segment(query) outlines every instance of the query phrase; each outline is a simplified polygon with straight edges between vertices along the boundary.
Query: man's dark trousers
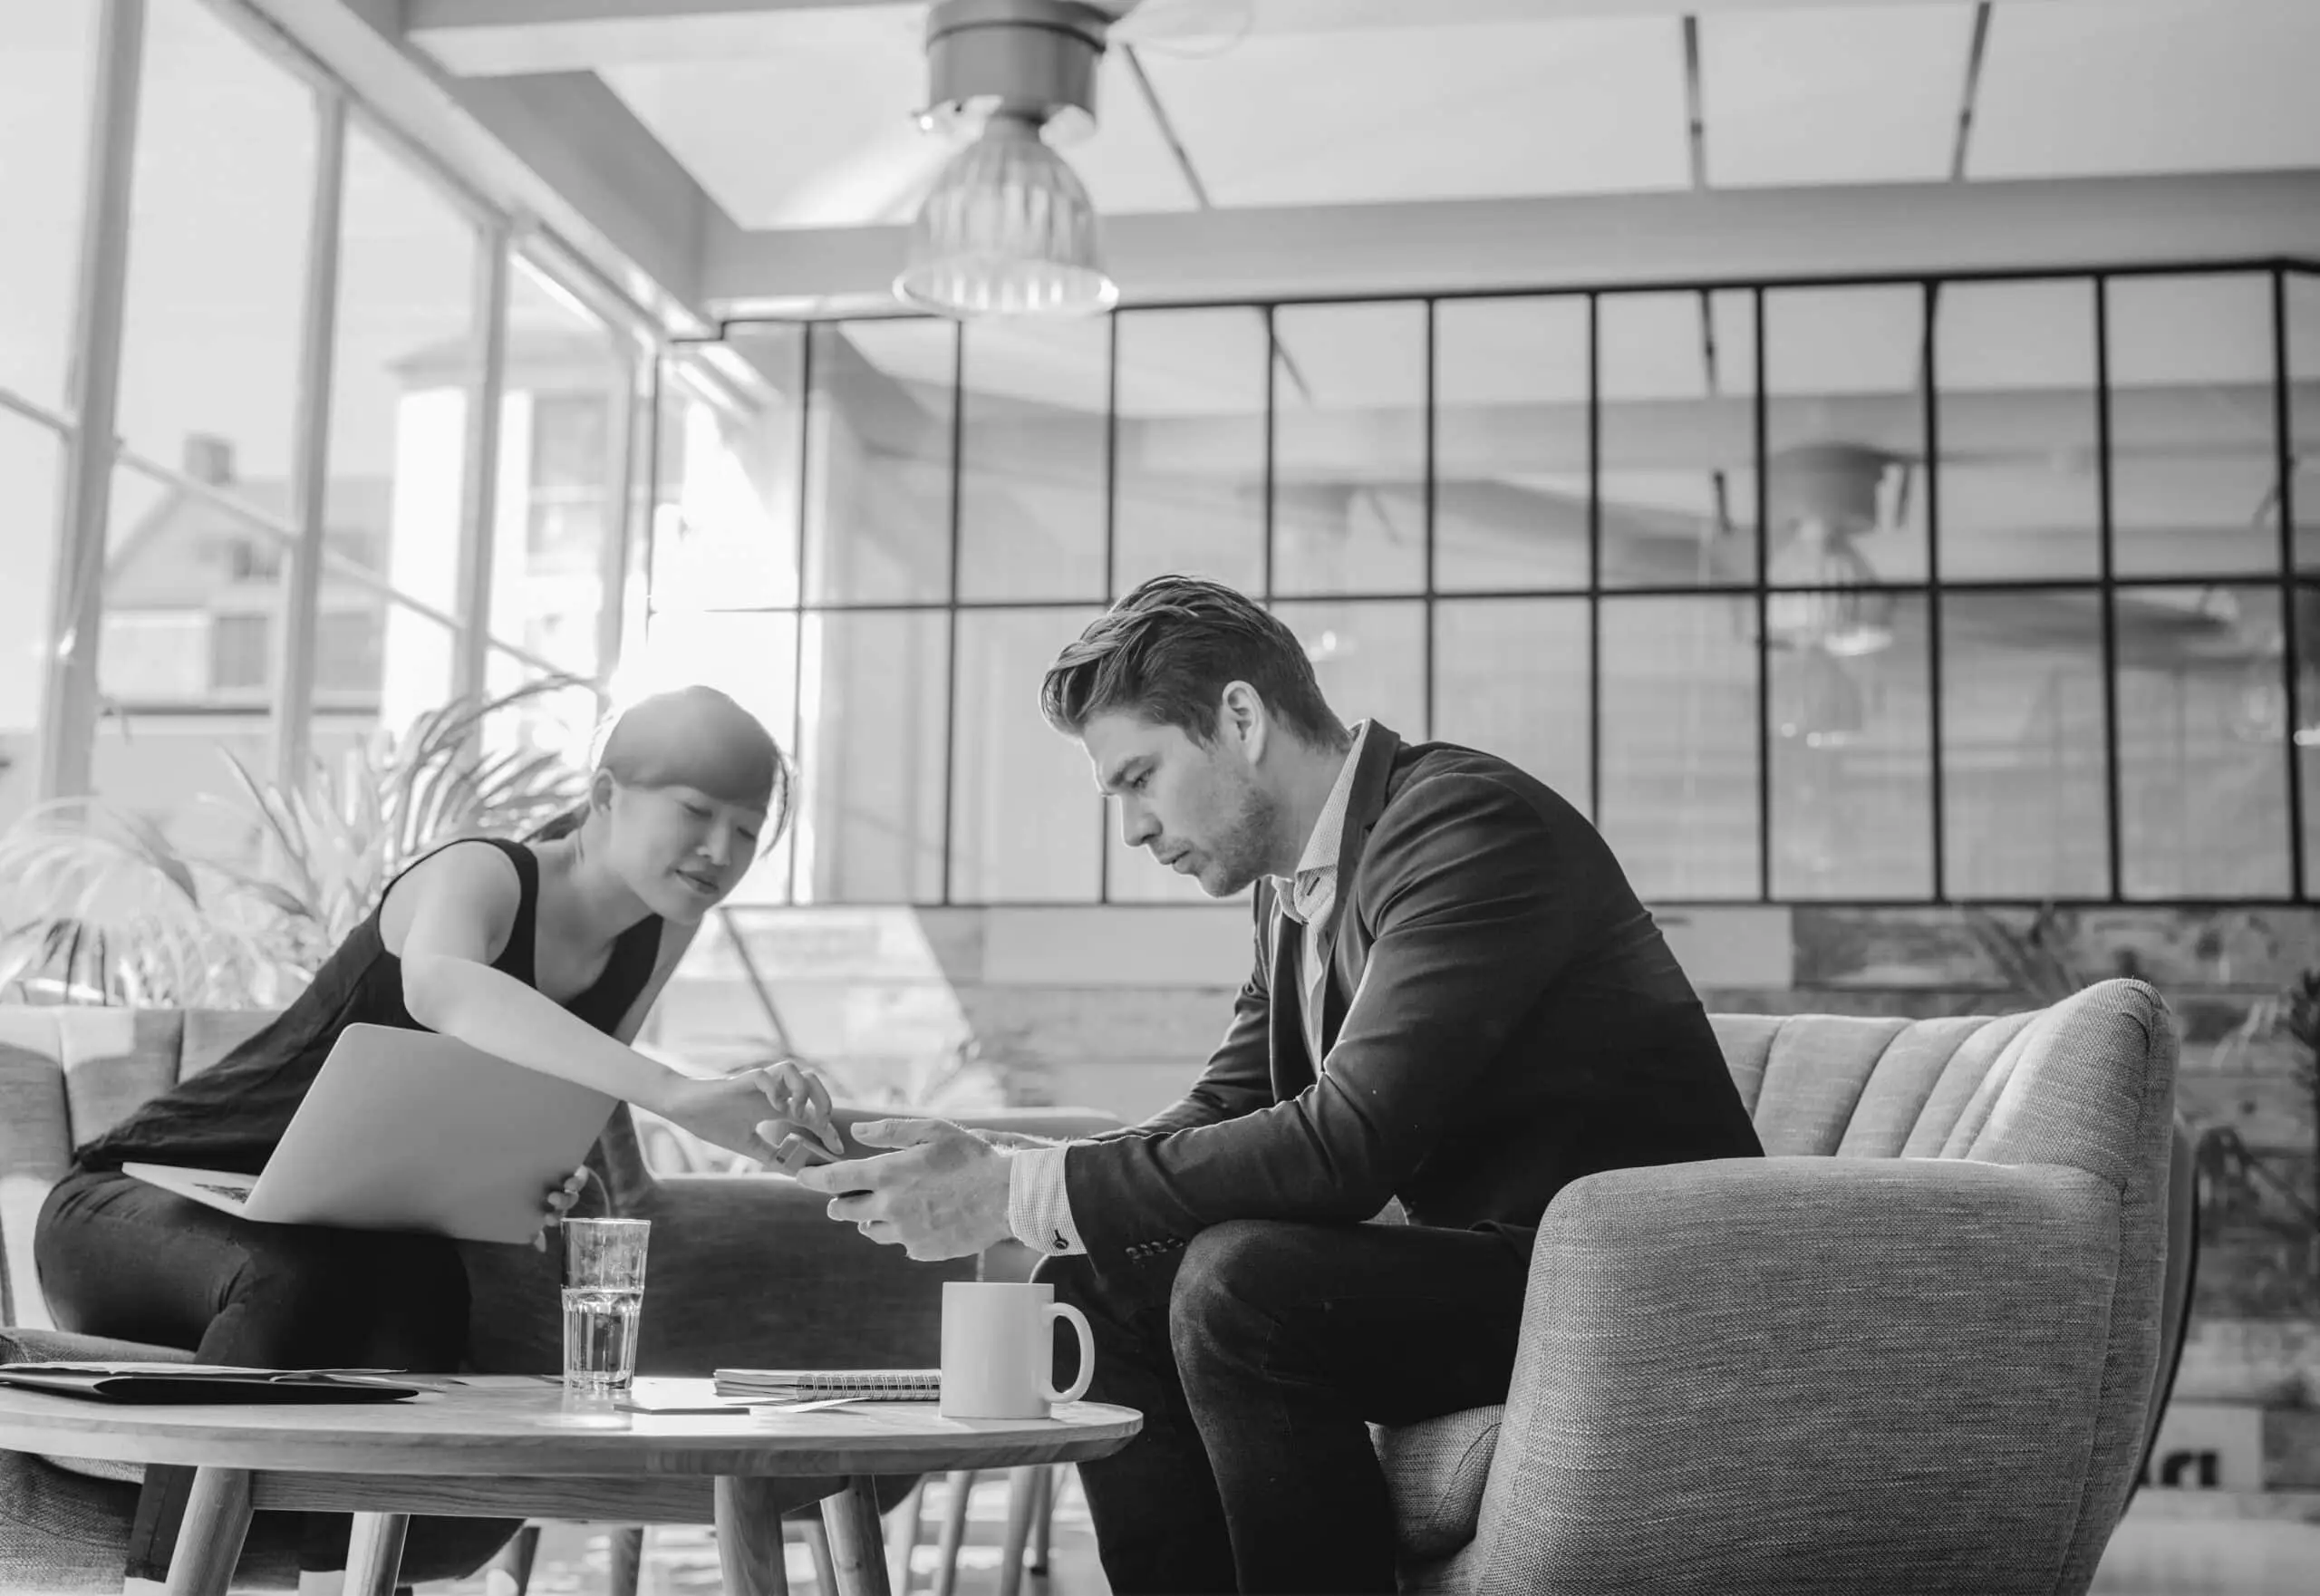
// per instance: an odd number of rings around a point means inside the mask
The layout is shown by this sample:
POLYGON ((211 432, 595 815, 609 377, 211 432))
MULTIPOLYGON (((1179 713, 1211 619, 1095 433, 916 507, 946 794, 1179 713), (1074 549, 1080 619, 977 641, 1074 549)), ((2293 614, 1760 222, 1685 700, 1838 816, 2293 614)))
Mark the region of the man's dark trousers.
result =
POLYGON ((1505 1399, 1519 1333, 1528 1262, 1512 1243, 1489 1233, 1378 1224, 1326 1224, 1235 1221, 1200 1232, 1174 1262, 1131 1263, 1100 1274, 1082 1257, 1049 1257, 1038 1275, 1089 1316, 1097 1352, 1090 1398, 1134 1407, 1146 1417, 1140 1436, 1115 1456, 1080 1465, 1106 1572, 1119 1596, 1198 1596, 1204 1592, 1394 1591, 1395 1521, 1367 1423, 1405 1424, 1505 1399))

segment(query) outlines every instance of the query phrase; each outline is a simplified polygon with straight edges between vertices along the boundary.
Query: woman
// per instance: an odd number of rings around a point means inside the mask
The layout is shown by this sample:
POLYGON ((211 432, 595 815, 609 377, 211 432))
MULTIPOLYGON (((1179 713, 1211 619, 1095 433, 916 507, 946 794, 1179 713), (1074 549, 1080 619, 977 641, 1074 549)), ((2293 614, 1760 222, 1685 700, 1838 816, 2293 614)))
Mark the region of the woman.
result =
MULTIPOLYGON (((120 1173, 127 1160, 253 1173, 262 1170, 343 1026, 356 1021, 440 1031, 496 1055, 634 1103, 717 1145, 758 1157, 769 1152, 754 1128, 768 1116, 809 1127, 836 1149, 826 1089, 792 1063, 706 1081, 681 1076, 628 1046, 710 908, 728 895, 787 817, 791 773, 766 730, 724 694, 696 686, 640 701, 614 724, 582 807, 526 842, 480 838, 445 845, 401 873, 289 1009, 215 1066, 150 1101, 78 1151, 38 1216, 34 1253, 44 1294, 61 1325, 74 1331, 192 1349, 201 1363, 270 1367, 364 1367, 450 1373, 461 1366, 468 1337, 469 1288, 459 1253, 447 1238, 260 1224, 213 1210, 120 1173)), ((191 1471, 154 1468, 141 1491, 128 1572, 130 1580, 164 1580, 191 1471)), ((308 1515, 300 1566, 318 1574, 343 1567, 348 1535, 343 1516, 308 1515)), ((442 1519, 411 1536, 485 1555, 515 1524, 442 1519)), ((546 1200, 550 1216, 570 1206, 577 1178, 546 1200)))

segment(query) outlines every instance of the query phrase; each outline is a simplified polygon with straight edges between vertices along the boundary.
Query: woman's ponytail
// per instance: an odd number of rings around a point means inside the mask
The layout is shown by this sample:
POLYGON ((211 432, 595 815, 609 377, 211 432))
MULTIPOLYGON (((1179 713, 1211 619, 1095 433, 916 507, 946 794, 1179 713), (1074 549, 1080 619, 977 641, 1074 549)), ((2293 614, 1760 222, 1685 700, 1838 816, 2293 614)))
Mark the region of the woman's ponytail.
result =
POLYGON ((577 832, 585 821, 589 811, 589 804, 584 801, 555 816, 518 840, 526 844, 556 840, 577 832))

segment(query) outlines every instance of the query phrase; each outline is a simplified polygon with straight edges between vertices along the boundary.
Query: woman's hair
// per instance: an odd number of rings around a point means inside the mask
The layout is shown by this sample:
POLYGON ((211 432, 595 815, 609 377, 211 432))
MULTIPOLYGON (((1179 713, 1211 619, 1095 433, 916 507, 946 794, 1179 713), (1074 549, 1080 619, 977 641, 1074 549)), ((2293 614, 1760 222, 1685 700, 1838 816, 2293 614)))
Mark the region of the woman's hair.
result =
POLYGON ((1348 732, 1321 693, 1310 660, 1291 629, 1263 607, 1230 587, 1204 578, 1172 574, 1146 581, 1094 622, 1058 655, 1041 684, 1041 712, 1055 729, 1074 736, 1100 714, 1126 711, 1151 723, 1174 726, 1204 746, 1213 741, 1222 692, 1228 682, 1243 681, 1255 689, 1270 711, 1309 745, 1326 746, 1343 740, 1348 732))
MULTIPOLYGON (((760 853, 779 838, 793 817, 795 768, 763 724, 723 692, 698 684, 651 696, 632 705, 602 730, 594 767, 624 786, 648 788, 683 784, 728 801, 764 808, 768 819, 759 844, 760 853)), ((591 804, 585 799, 539 826, 521 839, 526 842, 550 841, 574 834, 585 824, 591 804)))
POLYGON ((590 806, 585 799, 580 803, 562 811, 521 837, 518 840, 527 844, 556 840, 577 832, 585 822, 590 806))

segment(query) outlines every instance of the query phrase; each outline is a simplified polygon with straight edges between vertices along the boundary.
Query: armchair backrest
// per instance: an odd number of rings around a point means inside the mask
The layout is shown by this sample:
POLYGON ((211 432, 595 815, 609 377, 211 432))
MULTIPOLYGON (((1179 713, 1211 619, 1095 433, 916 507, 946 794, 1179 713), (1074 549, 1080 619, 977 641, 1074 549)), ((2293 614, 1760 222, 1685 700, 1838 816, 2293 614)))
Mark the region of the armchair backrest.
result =
POLYGON ((2112 979, 2030 1014, 1916 1020, 1814 1015, 1792 1017, 1717 1016, 1714 1024, 1767 1154, 1940 1158, 2076 1167, 2119 1192, 2111 1339, 2106 1351, 2085 1508, 2071 1564, 2086 1578, 2133 1482, 2165 1398, 2179 1346, 2194 1241, 2186 1147, 2172 1121, 2178 1038, 2160 994, 2141 982, 2112 979))
POLYGON ((32 1250, 33 1226, 49 1191, 68 1169, 72 1148, 110 1128, 139 1104, 211 1064, 273 1018, 271 1012, 122 1009, 0 1004, 0 1323, 48 1329, 53 1323, 38 1285, 32 1250))

